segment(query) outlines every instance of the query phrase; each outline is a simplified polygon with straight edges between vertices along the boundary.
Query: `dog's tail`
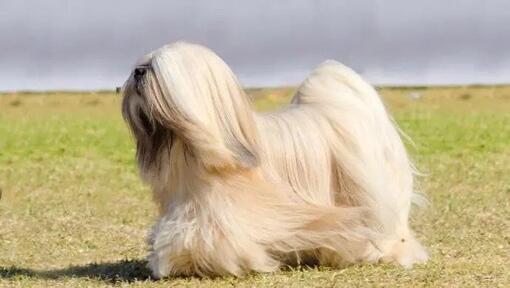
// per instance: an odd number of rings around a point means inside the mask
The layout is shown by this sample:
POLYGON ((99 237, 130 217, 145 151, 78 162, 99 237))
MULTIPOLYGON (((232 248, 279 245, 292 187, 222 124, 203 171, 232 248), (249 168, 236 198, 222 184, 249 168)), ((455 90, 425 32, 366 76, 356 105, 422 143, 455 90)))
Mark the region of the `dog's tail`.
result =
MULTIPOLYGON (((412 200, 418 198, 414 197, 413 184, 415 170, 409 158, 399 133, 402 133, 387 111, 375 89, 353 70, 335 61, 330 60, 323 63, 304 81, 293 100, 294 103, 314 110, 328 121, 333 132, 328 139, 332 152, 341 193, 346 197, 341 197, 348 206, 368 207, 375 220, 370 227, 382 233, 391 242, 406 243, 415 241, 408 227, 409 212, 412 200)), ((424 254, 419 250, 416 254, 424 254)))

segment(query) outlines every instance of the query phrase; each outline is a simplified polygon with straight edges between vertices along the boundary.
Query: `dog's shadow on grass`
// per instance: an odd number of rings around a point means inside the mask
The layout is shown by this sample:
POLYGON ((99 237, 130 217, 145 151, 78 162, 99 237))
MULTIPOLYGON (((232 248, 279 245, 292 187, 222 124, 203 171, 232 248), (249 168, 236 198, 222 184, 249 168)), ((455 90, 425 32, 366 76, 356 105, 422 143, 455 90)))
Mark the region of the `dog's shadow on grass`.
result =
POLYGON ((149 280, 152 279, 149 269, 146 266, 146 261, 137 259, 135 260, 122 260, 117 262, 95 263, 88 264, 81 266, 71 266, 67 268, 43 271, 24 268, 20 268, 15 266, 7 267, 0 267, 0 279, 5 279, 23 277, 43 279, 79 278, 99 279, 100 280, 113 283, 122 282, 129 282, 149 280))
MULTIPOLYGON (((14 279, 27 278, 53 280, 75 278, 83 278, 102 281, 113 284, 118 284, 124 282, 147 281, 153 281, 157 279, 151 277, 151 273, 147 266, 147 261, 139 259, 123 260, 115 262, 92 263, 83 265, 70 266, 66 268, 50 270, 38 270, 27 268, 22 268, 15 266, 6 267, 0 265, 0 279, 14 279)), ((283 266, 281 270, 286 272, 299 271, 305 271, 309 269, 318 268, 317 264, 311 263, 306 265, 290 266, 283 266)), ((174 276, 173 280, 188 278, 181 276, 174 276)), ((209 279, 215 279, 215 277, 206 277, 209 279)), ((195 276, 190 277, 195 279, 195 276)))

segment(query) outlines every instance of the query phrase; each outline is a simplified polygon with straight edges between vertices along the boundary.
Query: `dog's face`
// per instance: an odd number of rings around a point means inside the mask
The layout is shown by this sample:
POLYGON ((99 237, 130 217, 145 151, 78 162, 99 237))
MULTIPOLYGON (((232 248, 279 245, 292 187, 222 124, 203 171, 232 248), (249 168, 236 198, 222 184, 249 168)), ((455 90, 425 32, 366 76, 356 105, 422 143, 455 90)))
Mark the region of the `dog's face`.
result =
POLYGON ((154 74, 149 63, 145 64, 137 65, 130 75, 123 88, 122 114, 134 136, 136 141, 137 154, 137 161, 142 171, 146 171, 158 164, 157 157, 164 149, 171 149, 173 136, 172 130, 160 123, 154 115, 153 109, 147 99, 152 96, 148 94, 149 81, 154 81, 154 74))
POLYGON ((252 167, 258 164, 255 126, 247 100, 235 77, 226 64, 210 50, 197 45, 185 43, 177 43, 157 50, 143 57, 134 68, 123 87, 122 113, 136 139, 138 163, 143 173, 162 164, 162 153, 171 154, 173 145, 177 142, 182 144, 185 158, 194 158, 203 168, 216 170, 226 168, 252 167))

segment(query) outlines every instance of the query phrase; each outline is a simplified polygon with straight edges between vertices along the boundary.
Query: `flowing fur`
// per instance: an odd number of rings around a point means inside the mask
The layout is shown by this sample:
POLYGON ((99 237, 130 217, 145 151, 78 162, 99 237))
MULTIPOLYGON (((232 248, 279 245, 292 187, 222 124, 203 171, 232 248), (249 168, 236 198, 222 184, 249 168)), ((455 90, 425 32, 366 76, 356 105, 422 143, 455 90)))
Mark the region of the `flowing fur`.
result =
POLYGON ((213 52, 199 45, 179 42, 161 48, 143 57, 139 62, 123 88, 124 97, 122 111, 136 139, 138 161, 143 179, 151 185, 161 215, 149 237, 151 251, 148 257, 149 266, 156 278, 174 275, 240 275, 250 271, 273 272, 283 263, 316 263, 340 267, 351 263, 388 261, 407 266, 427 260, 426 252, 413 236, 408 224, 409 213, 413 191, 413 169, 394 123, 388 115, 376 91, 355 72, 335 61, 327 61, 317 67, 299 88, 290 105, 281 111, 263 114, 254 112, 241 86, 229 67, 213 52))

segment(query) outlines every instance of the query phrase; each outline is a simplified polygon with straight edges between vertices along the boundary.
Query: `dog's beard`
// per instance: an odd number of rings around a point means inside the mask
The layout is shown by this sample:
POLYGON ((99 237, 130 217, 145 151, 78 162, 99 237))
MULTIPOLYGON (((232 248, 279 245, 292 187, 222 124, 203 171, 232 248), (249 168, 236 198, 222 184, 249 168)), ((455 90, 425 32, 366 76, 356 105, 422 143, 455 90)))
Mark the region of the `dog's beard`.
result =
POLYGON ((125 86, 124 96, 122 106, 122 113, 132 132, 136 141, 136 154, 138 165, 143 173, 159 168, 161 160, 161 153, 167 152, 171 149, 174 138, 174 132, 161 124, 153 117, 147 102, 147 95, 143 95, 145 90, 143 86, 146 85, 144 77, 137 79, 130 77, 125 86))

